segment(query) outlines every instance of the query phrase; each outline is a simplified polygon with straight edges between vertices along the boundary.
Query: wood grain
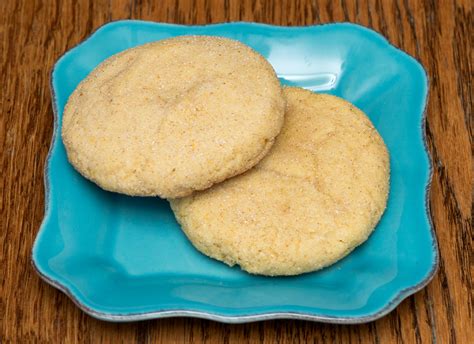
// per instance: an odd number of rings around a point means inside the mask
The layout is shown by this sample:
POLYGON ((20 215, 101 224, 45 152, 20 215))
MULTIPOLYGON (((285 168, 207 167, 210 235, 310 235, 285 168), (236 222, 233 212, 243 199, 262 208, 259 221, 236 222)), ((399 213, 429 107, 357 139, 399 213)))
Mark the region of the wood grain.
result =
POLYGON ((473 191, 472 135, 473 131, 472 97, 473 69, 473 1, 400 0, 392 1, 360 0, 356 1, 310 0, 281 1, 245 0, 204 0, 158 1, 120 0, 100 1, 86 0, 74 1, 2 0, 0 4, 0 148, 0 189, 0 343, 152 343, 156 342, 173 343, 248 343, 252 342, 277 343, 293 342, 310 343, 472 343, 473 334, 473 255, 472 205, 473 191), (434 173, 430 203, 435 227, 440 246, 440 270, 429 286, 406 300, 391 314, 375 322, 358 326, 339 326, 299 321, 270 321, 241 325, 227 325, 203 320, 179 318, 128 324, 114 324, 97 321, 79 311, 65 295, 42 282, 34 272, 30 263, 30 251, 44 212, 43 169, 52 134, 52 114, 49 90, 49 72, 56 59, 67 50, 85 38, 97 27, 109 21, 128 18, 190 24, 244 20, 284 25, 304 25, 341 21, 350 21, 370 27, 386 36, 391 42, 420 60, 427 70, 430 80, 430 94, 427 112, 427 136, 434 163, 434 173))

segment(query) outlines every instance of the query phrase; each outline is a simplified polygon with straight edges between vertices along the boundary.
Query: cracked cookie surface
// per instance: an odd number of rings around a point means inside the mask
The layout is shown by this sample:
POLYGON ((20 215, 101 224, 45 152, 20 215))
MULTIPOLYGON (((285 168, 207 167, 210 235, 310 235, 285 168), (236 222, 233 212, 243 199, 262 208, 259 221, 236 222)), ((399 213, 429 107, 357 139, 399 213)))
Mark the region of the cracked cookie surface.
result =
POLYGON ((260 163, 242 175, 232 178, 207 190, 182 198, 170 201, 172 208, 185 233, 197 249, 209 256, 231 265, 237 264, 250 273, 268 275, 293 275, 320 269, 339 260, 368 238, 379 220, 385 208, 389 189, 389 155, 382 139, 364 113, 346 101, 330 95, 316 94, 302 89, 290 87, 283 90, 287 100, 287 110, 283 128, 271 150, 260 163))
POLYGON ((239 42, 223 38, 200 36, 182 36, 175 38, 151 43, 127 50, 111 57, 98 66, 72 93, 64 110, 62 136, 70 161, 80 173, 106 190, 132 195, 149 196, 156 195, 167 198, 186 196, 196 190, 201 190, 245 171, 253 166, 266 154, 282 127, 285 105, 280 84, 271 66, 261 55, 239 42))

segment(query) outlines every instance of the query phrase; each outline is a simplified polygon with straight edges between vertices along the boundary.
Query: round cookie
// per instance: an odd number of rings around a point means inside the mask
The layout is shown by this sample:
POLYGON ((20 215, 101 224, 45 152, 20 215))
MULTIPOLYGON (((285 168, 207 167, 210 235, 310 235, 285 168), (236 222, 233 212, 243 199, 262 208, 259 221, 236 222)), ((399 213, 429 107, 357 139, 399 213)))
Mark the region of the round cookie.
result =
POLYGON ((250 273, 268 275, 293 275, 320 269, 337 261, 367 239, 379 220, 385 208, 389 187, 389 156, 383 141, 365 114, 346 101, 331 95, 316 94, 299 88, 285 88, 287 107, 283 129, 267 156, 251 170, 202 192, 184 198, 172 200, 171 205, 177 219, 188 237, 198 250, 209 256, 231 265, 237 264, 250 273))
POLYGON ((283 123, 285 103, 280 84, 272 67, 263 57, 246 45, 226 38, 201 36, 183 36, 148 44, 127 50, 111 57, 99 65, 72 93, 64 110, 62 136, 69 160, 81 174, 107 190, 133 195, 148 196, 156 195, 167 198, 186 196, 197 190, 201 190, 247 170, 256 164, 269 150, 283 123))

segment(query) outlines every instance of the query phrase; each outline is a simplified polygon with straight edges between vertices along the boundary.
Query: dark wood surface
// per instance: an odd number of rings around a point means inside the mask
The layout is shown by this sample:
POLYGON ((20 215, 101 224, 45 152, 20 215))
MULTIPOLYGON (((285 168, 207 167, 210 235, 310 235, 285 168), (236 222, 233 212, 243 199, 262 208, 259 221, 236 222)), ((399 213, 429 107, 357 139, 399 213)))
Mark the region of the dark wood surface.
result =
POLYGON ((122 1, 76 1, 0 0, 0 145, 1 151, 0 196, 0 343, 96 343, 210 342, 221 343, 260 342, 271 343, 295 342, 340 343, 474 343, 472 294, 473 256, 472 205, 473 187, 472 132, 473 20, 472 1, 401 0, 391 1, 360 0, 356 1, 265 1, 261 0, 157 1, 126 0, 122 1), (430 94, 427 112, 427 136, 434 163, 434 177, 431 192, 431 208, 440 248, 440 265, 438 273, 428 287, 407 299, 393 312, 378 321, 358 326, 346 326, 282 320, 240 325, 227 325, 209 321, 181 318, 157 320, 128 324, 105 323, 85 315, 63 294, 40 280, 30 264, 30 250, 44 213, 43 169, 52 134, 53 120, 49 87, 49 73, 55 60, 107 21, 130 18, 174 23, 197 24, 243 20, 285 25, 305 25, 341 21, 350 21, 370 27, 386 36, 391 42, 420 60, 427 70, 430 80, 430 94))

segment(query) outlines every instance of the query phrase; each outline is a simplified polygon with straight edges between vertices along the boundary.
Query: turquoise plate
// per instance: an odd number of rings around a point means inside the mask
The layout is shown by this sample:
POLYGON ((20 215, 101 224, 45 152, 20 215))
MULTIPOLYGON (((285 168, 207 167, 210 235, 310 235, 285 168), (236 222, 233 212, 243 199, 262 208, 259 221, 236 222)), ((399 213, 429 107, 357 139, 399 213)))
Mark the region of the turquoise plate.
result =
POLYGON ((54 134, 45 172, 46 205, 45 216, 33 248, 33 264, 42 278, 68 295, 84 311, 97 318, 113 321, 127 321, 176 316, 190 316, 235 323, 277 318, 293 318, 338 323, 362 323, 381 317, 396 307, 403 299, 425 286, 434 275, 438 262, 437 243, 431 226, 427 198, 431 177, 431 166, 424 139, 424 111, 427 94, 427 77, 422 67, 416 60, 392 46, 380 35, 363 27, 346 23, 304 27, 279 27, 250 23, 233 23, 203 26, 181 26, 138 21, 119 21, 104 25, 85 41, 68 52, 57 61, 52 73, 53 102, 55 117, 54 134), (100 62, 112 55, 130 47, 170 37, 189 34, 226 36, 246 43, 264 55, 275 68, 283 84, 300 86, 315 91, 326 92, 340 96, 354 103, 367 113, 385 141, 391 154, 391 190, 386 212, 370 239, 342 261, 324 270, 295 277, 273 278, 254 276, 206 257, 193 248, 176 223, 167 201, 156 198, 134 198, 104 191, 80 176, 68 162, 59 133, 64 105, 73 90, 100 62))

